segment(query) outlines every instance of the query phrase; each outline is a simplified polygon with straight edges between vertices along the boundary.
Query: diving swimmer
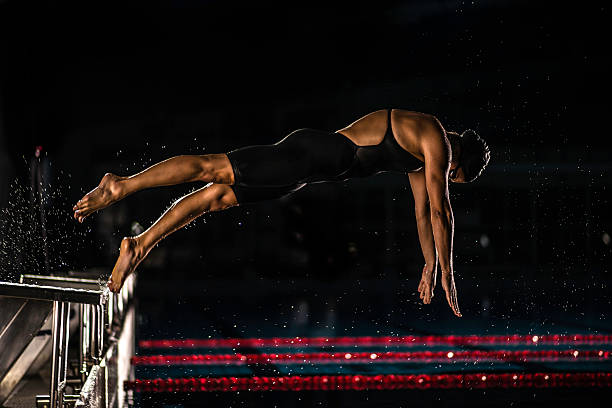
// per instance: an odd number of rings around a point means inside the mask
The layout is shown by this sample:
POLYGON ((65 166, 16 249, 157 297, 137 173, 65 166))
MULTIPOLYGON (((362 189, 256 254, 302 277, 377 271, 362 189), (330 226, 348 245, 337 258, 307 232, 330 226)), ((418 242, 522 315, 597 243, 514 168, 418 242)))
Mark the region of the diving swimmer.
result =
POLYGON ((107 284, 111 291, 118 292, 127 276, 132 273, 157 243, 204 213, 224 210, 232 206, 283 197, 313 183, 340 181, 352 178, 361 178, 384 172, 394 172, 407 175, 413 193, 419 241, 425 262, 418 287, 419 295, 424 304, 430 304, 434 291, 439 260, 441 271, 441 283, 448 303, 455 315, 461 317, 453 272, 453 245, 454 223, 448 188, 449 182, 464 183, 474 181, 488 164, 490 156, 489 146, 474 131, 468 130, 460 134, 445 130, 438 119, 430 114, 398 109, 385 109, 372 112, 335 132, 305 128, 296 130, 274 144, 242 147, 226 153, 176 156, 156 164, 132 176, 124 177, 109 173, 105 174, 98 186, 88 193, 73 206, 75 220, 82 222, 91 214, 143 189, 192 182, 206 182, 205 186, 179 199, 142 234, 122 239, 119 256, 107 284))

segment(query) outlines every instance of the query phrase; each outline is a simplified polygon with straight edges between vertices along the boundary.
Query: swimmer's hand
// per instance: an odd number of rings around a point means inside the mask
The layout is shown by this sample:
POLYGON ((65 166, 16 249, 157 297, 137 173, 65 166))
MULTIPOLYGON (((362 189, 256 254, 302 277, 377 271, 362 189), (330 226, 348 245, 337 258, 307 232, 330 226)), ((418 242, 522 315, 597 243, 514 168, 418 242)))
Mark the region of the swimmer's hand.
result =
POLYGON ((428 266, 427 264, 423 267, 422 276, 418 287, 419 295, 422 300, 424 304, 430 304, 432 298, 434 294, 434 290, 436 283, 437 265, 433 266, 428 266))
POLYGON ((457 317, 462 317, 459 308, 457 298, 457 293, 455 284, 454 279, 453 272, 446 271, 442 271, 441 284, 446 293, 447 302, 457 317))

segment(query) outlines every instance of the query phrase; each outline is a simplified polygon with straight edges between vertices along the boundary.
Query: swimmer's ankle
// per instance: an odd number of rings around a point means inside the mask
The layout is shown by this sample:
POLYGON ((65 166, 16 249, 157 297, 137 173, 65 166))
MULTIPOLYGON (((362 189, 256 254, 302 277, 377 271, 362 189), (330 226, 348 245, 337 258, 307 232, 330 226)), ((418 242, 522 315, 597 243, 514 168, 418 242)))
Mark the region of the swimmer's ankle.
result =
POLYGON ((112 178, 110 181, 109 187, 114 200, 117 201, 122 199, 129 195, 129 186, 126 181, 128 177, 123 177, 111 174, 112 178))
POLYGON ((147 188, 143 183, 141 179, 138 175, 131 175, 133 176, 119 177, 116 181, 117 187, 120 194, 120 200, 132 194, 147 188))
POLYGON ((115 202, 122 199, 126 196, 127 188, 125 181, 126 177, 121 177, 116 175, 112 173, 106 173, 103 177, 101 184, 108 194, 110 194, 111 202, 115 202))
POLYGON ((139 262, 145 257, 148 252, 146 242, 141 234, 137 236, 129 237, 124 238, 124 240, 129 240, 130 249, 133 251, 133 255, 137 262, 139 262))

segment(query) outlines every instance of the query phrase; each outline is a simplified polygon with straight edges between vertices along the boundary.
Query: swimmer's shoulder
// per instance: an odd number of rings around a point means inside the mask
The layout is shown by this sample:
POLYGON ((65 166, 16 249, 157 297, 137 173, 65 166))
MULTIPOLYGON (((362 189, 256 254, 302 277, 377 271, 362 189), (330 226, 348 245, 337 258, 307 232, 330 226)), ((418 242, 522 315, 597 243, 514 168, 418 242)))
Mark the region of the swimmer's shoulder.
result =
POLYGON ((439 130, 443 130, 441 123, 435 115, 428 113, 421 112, 402 109, 392 109, 392 118, 394 122, 398 121, 406 125, 410 125, 416 127, 420 127, 424 129, 434 128, 439 130))
POLYGON ((393 124, 396 136, 413 145, 417 145, 421 146, 423 142, 442 141, 445 139, 445 131, 441 123, 435 115, 422 112, 399 109, 394 109, 392 113, 393 124))

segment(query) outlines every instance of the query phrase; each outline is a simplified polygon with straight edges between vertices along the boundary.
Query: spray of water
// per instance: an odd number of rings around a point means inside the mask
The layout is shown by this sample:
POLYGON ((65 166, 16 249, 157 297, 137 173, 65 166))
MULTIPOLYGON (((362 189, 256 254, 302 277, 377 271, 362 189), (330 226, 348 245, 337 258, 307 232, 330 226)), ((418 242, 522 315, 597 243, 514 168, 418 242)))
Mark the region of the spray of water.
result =
POLYGON ((42 199, 33 200, 39 193, 38 186, 26 185, 15 178, 10 186, 8 205, 0 210, 0 280, 16 281, 22 273, 39 274, 62 272, 75 269, 79 251, 86 245, 91 245, 91 236, 87 234, 88 230, 79 227, 73 220, 68 199, 70 186, 49 184, 42 187, 42 199))

